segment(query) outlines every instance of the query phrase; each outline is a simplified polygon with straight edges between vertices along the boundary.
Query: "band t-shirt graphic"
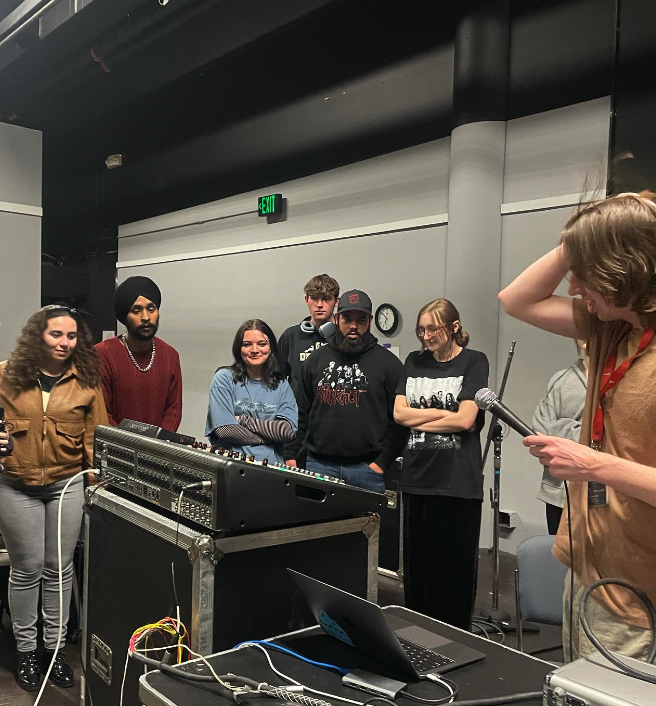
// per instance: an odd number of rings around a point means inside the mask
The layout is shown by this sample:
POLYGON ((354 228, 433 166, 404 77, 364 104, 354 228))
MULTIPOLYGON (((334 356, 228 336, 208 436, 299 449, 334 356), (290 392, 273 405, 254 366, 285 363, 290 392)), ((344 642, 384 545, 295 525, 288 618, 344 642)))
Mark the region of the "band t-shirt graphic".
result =
POLYGON ((342 405, 353 404, 359 407, 362 394, 366 394, 368 386, 367 377, 359 367, 357 363, 347 364, 330 361, 324 370, 322 377, 317 386, 317 395, 322 402, 329 405, 341 404, 342 405))
MULTIPOLYGON (((403 456, 403 465, 401 479, 401 491, 421 495, 439 495, 480 500, 483 496, 483 478, 481 466, 480 431, 484 424, 484 412, 479 412, 476 419, 475 430, 452 433, 439 433, 411 431, 403 456)), ((459 411, 460 403, 465 400, 473 401, 476 391, 487 386, 489 366, 486 356, 480 352, 465 347, 454 359, 444 362, 437 361, 430 351, 411 353, 405 361, 404 374, 396 389, 396 394, 405 396, 409 407, 443 409, 453 412, 459 411)))
MULTIPOLYGON (((456 413, 459 408, 458 397, 462 389, 463 375, 455 377, 438 378, 424 377, 408 378, 406 385, 406 398, 410 407, 424 409, 428 408, 445 409, 456 413)), ((407 448, 412 450, 431 449, 459 449, 461 445, 461 435, 457 433, 444 434, 418 431, 412 430, 408 439, 407 448)))

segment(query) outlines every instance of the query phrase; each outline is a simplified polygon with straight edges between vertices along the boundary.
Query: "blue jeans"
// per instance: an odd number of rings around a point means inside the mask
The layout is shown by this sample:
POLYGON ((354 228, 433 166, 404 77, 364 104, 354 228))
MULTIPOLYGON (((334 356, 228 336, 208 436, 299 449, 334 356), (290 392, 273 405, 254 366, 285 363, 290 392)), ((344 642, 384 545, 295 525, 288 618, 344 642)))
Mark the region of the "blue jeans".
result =
POLYGON ((373 471, 367 463, 363 462, 348 464, 335 463, 324 460, 320 460, 313 457, 308 452, 306 465, 306 469, 313 472, 328 475, 342 479, 348 484, 379 493, 384 493, 385 489, 384 475, 373 471))

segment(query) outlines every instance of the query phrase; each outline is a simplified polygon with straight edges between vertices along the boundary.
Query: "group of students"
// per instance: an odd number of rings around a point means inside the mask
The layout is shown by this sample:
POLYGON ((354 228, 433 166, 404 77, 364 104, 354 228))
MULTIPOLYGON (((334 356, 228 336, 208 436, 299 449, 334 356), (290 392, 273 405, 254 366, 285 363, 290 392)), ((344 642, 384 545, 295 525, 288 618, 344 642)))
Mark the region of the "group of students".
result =
MULTIPOLYGON (((406 507, 406 597, 408 606, 467 628, 473 605, 482 494, 479 433, 483 421, 472 399, 476 391, 487 384, 488 364, 484 354, 469 350, 456 308, 444 298, 430 303, 419 312, 416 331, 421 351, 410 356, 405 366, 371 334, 372 302, 366 293, 356 289, 339 296, 339 284, 327 275, 318 275, 304 287, 310 317, 282 333, 279 346, 271 327, 257 318, 241 324, 232 343, 233 364, 217 369, 210 386, 206 433, 212 445, 336 476, 362 488, 384 492, 384 473, 399 455, 404 454, 403 490, 406 507), (422 399, 436 401, 431 407, 415 402, 422 399)), ((4 407, 8 433, 0 433, 0 530, 10 554, 9 606, 18 654, 16 679, 24 690, 36 689, 59 638, 57 531, 58 502, 65 483, 80 470, 93 467, 93 433, 99 424, 117 424, 126 417, 177 431, 181 417, 182 385, 178 353, 157 336, 161 295, 157 285, 146 277, 131 277, 117 288, 114 299, 116 318, 126 326, 126 332, 94 346, 83 316, 72 307, 49 305, 30 317, 8 361, 0 365, 0 406, 4 407), (41 593, 45 662, 39 663, 37 651, 37 609, 41 593)), ((73 574, 73 558, 82 516, 84 482, 81 476, 70 484, 62 501, 63 627, 67 624, 73 574)), ((62 647, 57 654, 50 678, 60 687, 72 686, 74 677, 62 647)))
POLYGON ((384 493, 384 475, 396 458, 402 456, 401 488, 404 506, 404 574, 406 606, 468 630, 475 598, 477 554, 483 495, 480 436, 484 418, 473 400, 476 392, 487 385, 489 368, 485 354, 468 348, 469 335, 464 333, 457 308, 445 298, 432 301, 419 311, 415 330, 420 350, 409 355, 404 365, 393 353, 381 346, 371 332, 372 301, 361 289, 340 293, 338 283, 326 274, 313 277, 303 289, 310 317, 284 331, 279 344, 269 326, 256 318, 242 324, 233 342, 233 365, 217 370, 211 385, 206 433, 214 446, 333 476, 365 489, 384 493), (335 318, 334 332, 327 325, 335 318))
MULTIPOLYGON (((385 470, 402 454, 401 487, 404 511, 404 576, 407 607, 468 629, 475 595, 477 554, 483 492, 480 435, 484 420, 474 401, 475 392, 488 385, 488 358, 470 347, 456 307, 446 299, 433 300, 418 311, 415 330, 419 347, 402 363, 371 334, 372 302, 365 292, 353 289, 340 295, 336 280, 319 274, 304 289, 310 317, 282 333, 279 345, 268 324, 253 318, 238 328, 232 347, 233 363, 216 371, 210 386, 206 433, 213 445, 335 476, 360 487, 382 492, 385 470)), ((499 295, 506 312, 542 329, 587 342, 590 377, 580 428, 581 443, 557 437, 553 427, 543 427, 548 434, 523 440, 556 480, 570 480, 571 517, 561 522, 554 554, 570 566, 567 531, 571 525, 574 554, 574 602, 595 578, 615 575, 631 581, 656 600, 656 545, 649 530, 656 518, 656 478, 651 423, 654 418, 656 343, 652 343, 656 305, 656 207, 651 194, 626 194, 582 207, 564 229, 561 246, 534 263, 499 295), (552 294, 569 272, 569 298, 552 294), (605 494, 587 494, 590 481, 601 484, 605 494)), ((57 505, 64 483, 92 463, 95 426, 132 418, 176 431, 181 417, 182 386, 178 353, 157 336, 161 292, 149 278, 131 277, 116 289, 115 312, 127 332, 95 346, 80 311, 59 305, 45 307, 29 319, 8 361, 0 364, 0 398, 10 434, 0 432, 0 528, 11 557, 9 602, 18 651, 17 681, 24 690, 38 689, 41 670, 36 653, 38 600, 41 591, 46 656, 51 658, 59 637, 57 537, 57 505)), ((595 594, 589 615, 594 627, 601 624, 616 651, 627 647, 632 655, 646 654, 651 634, 636 602, 609 585, 595 594)), ((63 497, 62 553, 65 626, 71 590, 73 555, 82 515, 83 483, 79 477, 63 497)), ((72 686, 74 676, 61 649, 50 676, 56 685, 72 686)), ((536 418, 550 420, 551 395, 567 376, 581 377, 572 369, 553 381, 545 409, 537 409, 536 418)), ((582 636, 573 635, 573 657, 591 649, 582 636)))

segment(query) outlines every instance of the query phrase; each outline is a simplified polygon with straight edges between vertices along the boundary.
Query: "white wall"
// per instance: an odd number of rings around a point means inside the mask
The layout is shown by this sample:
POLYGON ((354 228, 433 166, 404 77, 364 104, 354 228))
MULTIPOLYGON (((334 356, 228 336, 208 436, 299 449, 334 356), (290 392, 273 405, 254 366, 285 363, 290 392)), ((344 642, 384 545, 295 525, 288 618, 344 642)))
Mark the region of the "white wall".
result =
POLYGON ((448 193, 449 139, 445 139, 266 189, 119 228, 119 281, 137 273, 152 277, 159 285, 163 294, 161 335, 180 351, 183 368, 184 402, 181 430, 199 437, 203 434, 209 384, 216 367, 231 362, 231 344, 237 328, 245 319, 257 316, 270 324, 277 335, 308 314, 303 299, 303 285, 314 275, 326 271, 340 282, 342 291, 358 287, 368 292, 375 306, 386 301, 398 306, 403 320, 399 330, 388 342, 400 347, 402 358, 415 348, 414 326, 417 307, 444 292, 446 259, 446 212, 448 193), (287 221, 270 225, 254 211, 258 194, 281 192, 288 201, 287 221), (251 213, 199 225, 184 225, 245 212, 251 213))
MULTIPOLYGON (((338 279, 343 290, 360 287, 369 293, 375 306, 385 300, 398 306, 404 323, 389 342, 400 347, 402 359, 417 346, 413 331, 417 311, 425 302, 445 294, 447 248, 457 247, 457 240, 448 241, 447 220, 450 142, 447 138, 302 179, 121 227, 119 231, 119 281, 138 273, 155 279, 163 291, 161 336, 180 351, 184 377, 184 408, 181 431, 202 436, 210 378, 217 366, 230 362, 230 349, 235 330, 244 319, 255 316, 265 319, 278 334, 305 315, 302 286, 311 276, 325 271, 338 279), (257 195, 280 192, 289 200, 287 221, 269 225, 255 214, 257 195)), ((559 232, 582 188, 585 176, 605 170, 610 100, 602 99, 508 122, 506 140, 501 265, 493 265, 488 275, 503 286, 526 266, 557 243, 559 232)), ((517 337, 517 349, 505 400, 528 421, 552 373, 574 360, 574 345, 500 316, 496 349, 487 351, 497 362, 496 376, 500 381, 511 340, 517 337)), ((535 499, 541 471, 512 435, 503 445, 502 509, 519 513, 520 525, 501 546, 510 551, 526 536, 545 532, 544 506, 535 499)), ((491 539, 487 489, 481 540, 486 547, 491 539)), ((456 304, 464 311, 474 310, 480 303, 464 294, 456 304)), ((463 322, 476 348, 476 331, 463 322)))
POLYGON ((39 308, 41 297, 41 168, 42 136, 40 132, 0 123, 0 323, 0 360, 6 359, 28 317, 39 308))

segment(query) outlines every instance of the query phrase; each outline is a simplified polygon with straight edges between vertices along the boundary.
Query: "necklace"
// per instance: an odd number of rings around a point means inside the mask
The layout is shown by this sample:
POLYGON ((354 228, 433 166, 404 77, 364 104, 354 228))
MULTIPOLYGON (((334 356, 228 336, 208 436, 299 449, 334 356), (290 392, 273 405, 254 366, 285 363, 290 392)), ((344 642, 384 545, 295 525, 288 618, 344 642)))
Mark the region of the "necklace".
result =
POLYGON ((121 337, 123 343, 131 359, 137 370, 144 373, 149 371, 152 367, 154 362, 155 356, 155 343, 153 338, 152 342, 152 352, 150 361, 148 365, 144 368, 140 367, 135 358, 127 343, 127 335, 123 334, 121 337))
POLYGON ((456 352, 457 348, 452 346, 450 350, 449 355, 443 360, 441 360, 435 356, 434 356, 437 361, 440 362, 448 362, 455 358, 457 354, 459 351, 456 352))

